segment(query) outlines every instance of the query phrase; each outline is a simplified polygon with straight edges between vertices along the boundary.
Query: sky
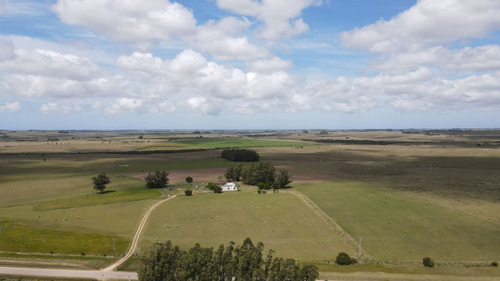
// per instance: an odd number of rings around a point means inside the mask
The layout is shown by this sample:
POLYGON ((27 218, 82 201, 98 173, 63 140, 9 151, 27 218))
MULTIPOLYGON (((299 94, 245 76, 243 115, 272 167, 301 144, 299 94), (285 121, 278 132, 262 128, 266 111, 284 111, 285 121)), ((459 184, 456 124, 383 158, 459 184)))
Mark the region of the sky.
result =
POLYGON ((93 129, 98 130, 153 129, 315 129, 500 128, 500 0, 490 0, 191 0, 187 1, 153 0, 0 0, 0 129, 13 130, 93 129))

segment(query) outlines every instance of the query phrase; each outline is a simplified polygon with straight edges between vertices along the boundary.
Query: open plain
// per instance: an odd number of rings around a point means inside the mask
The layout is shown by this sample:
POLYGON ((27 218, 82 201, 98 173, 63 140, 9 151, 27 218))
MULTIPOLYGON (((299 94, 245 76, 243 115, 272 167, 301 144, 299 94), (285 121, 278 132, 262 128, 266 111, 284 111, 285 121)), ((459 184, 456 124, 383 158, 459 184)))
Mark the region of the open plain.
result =
POLYGON ((169 240, 186 249, 197 243, 211 248, 232 241, 239 243, 247 237, 263 242, 267 249, 273 249, 279 255, 318 265, 322 278, 342 280, 450 280, 458 276, 466 280, 497 280, 500 273, 491 263, 500 259, 500 132, 492 130, 390 131, 254 131, 242 132, 220 131, 200 134, 178 131, 63 132, 35 131, 4 132, 0 144, 0 265, 89 269, 105 268, 126 253, 143 214, 156 202, 173 195, 179 195, 155 209, 147 222, 136 254, 120 268, 131 272, 137 269, 142 255, 146 255, 153 243, 169 240), (208 181, 219 182, 225 169, 235 164, 220 158, 221 149, 234 147, 252 149, 281 169, 287 169, 294 180, 289 189, 257 195, 257 187, 240 184, 240 191, 215 194, 202 188, 208 181), (146 189, 143 177, 156 169, 169 171, 170 184, 166 189, 146 189), (92 189, 91 177, 104 172, 110 176, 111 181, 103 195, 92 189), (335 257, 341 251, 359 259, 359 264, 349 266, 335 265, 335 257), (423 268, 422 259, 431 256, 438 265, 434 268, 423 268), (194 190, 194 197, 184 196, 184 189, 194 190), (183 181, 188 176, 194 177, 193 184, 183 181))

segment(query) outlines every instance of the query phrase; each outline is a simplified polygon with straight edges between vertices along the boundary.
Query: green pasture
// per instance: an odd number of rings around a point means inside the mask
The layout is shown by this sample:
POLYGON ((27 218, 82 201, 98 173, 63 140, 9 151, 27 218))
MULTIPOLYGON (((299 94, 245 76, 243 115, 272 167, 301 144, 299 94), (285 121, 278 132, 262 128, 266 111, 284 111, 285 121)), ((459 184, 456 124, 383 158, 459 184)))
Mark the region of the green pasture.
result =
POLYGON ((181 196, 158 207, 152 214, 141 239, 140 248, 147 252, 149 247, 156 241, 162 242, 169 240, 183 248, 190 248, 197 242, 203 246, 214 247, 234 241, 239 245, 245 238, 249 237, 255 242, 262 241, 267 250, 272 249, 276 251, 276 256, 289 257, 305 260, 332 260, 339 252, 344 251, 353 254, 354 250, 341 239, 331 228, 314 213, 299 199, 292 194, 283 192, 277 193, 258 194, 252 187, 242 187, 252 191, 227 192, 220 194, 195 192, 191 197, 181 196))
POLYGON ((133 201, 157 198, 163 195, 162 191, 155 189, 137 188, 135 189, 130 189, 114 191, 102 193, 95 193, 88 196, 78 197, 66 199, 61 199, 37 202, 33 204, 35 209, 41 211, 57 209, 63 209, 87 206, 109 204, 121 202, 133 201))
POLYGON ((65 209, 37 210, 31 204, 0 208, 0 219, 14 221, 30 227, 66 231, 75 231, 85 233, 98 233, 110 235, 118 235, 128 239, 132 237, 139 222, 145 212, 156 201, 152 200, 140 200, 108 204, 88 206, 65 209))
POLYGON ((231 148, 254 147, 275 147, 298 146, 305 146, 312 145, 312 143, 303 141, 278 140, 268 139, 237 138, 236 138, 194 138, 190 139, 181 139, 174 142, 176 143, 204 149, 231 148))
POLYGON ((122 253, 126 251, 129 242, 124 238, 117 236, 87 233, 83 233, 72 231, 65 231, 31 227, 11 221, 2 221, 0 224, 0 247, 1 251, 21 252, 21 245, 23 253, 71 254, 98 255, 113 255, 113 238, 118 253, 122 253))
POLYGON ((327 182, 295 185, 296 189, 306 195, 341 226, 355 239, 362 238, 362 248, 369 255, 379 260, 394 262, 403 261, 421 261, 423 257, 430 256, 436 261, 489 261, 500 260, 500 228, 498 224, 486 221, 479 218, 421 200, 405 194, 374 188, 362 183, 344 182, 327 182))
MULTIPOLYGON (((100 198, 132 195, 126 192, 119 192, 125 190, 144 187, 144 182, 140 179, 131 178, 121 175, 125 173, 136 173, 149 172, 157 170, 182 170, 212 168, 225 168, 235 163, 215 157, 220 153, 201 153, 196 154, 188 153, 177 155, 86 155, 82 154, 66 155, 55 155, 45 156, 46 161, 42 160, 41 156, 27 155, 7 155, 0 158, 0 195, 0 207, 5 206, 24 204, 40 201, 57 200, 87 196, 96 192, 93 188, 91 178, 99 173, 105 172, 110 176, 111 182, 106 189, 118 192, 112 196, 107 195, 100 198)), ((144 200, 146 191, 138 197, 144 200)), ((84 204, 73 201, 78 206, 84 204)))

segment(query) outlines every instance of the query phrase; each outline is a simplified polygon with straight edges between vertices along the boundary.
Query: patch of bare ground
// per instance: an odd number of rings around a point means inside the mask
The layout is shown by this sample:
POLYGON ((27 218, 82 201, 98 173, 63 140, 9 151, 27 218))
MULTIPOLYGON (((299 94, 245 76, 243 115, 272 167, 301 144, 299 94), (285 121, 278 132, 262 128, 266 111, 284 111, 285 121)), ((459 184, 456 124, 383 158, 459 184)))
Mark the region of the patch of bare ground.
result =
MULTIPOLYGON (((191 176, 196 184, 198 182, 219 181, 218 180, 219 175, 223 175, 226 170, 225 168, 210 168, 206 169, 181 170, 169 171, 169 182, 174 183, 185 182, 186 177, 191 176)), ((149 173, 136 173, 127 175, 131 177, 142 179, 146 177, 149 173)))

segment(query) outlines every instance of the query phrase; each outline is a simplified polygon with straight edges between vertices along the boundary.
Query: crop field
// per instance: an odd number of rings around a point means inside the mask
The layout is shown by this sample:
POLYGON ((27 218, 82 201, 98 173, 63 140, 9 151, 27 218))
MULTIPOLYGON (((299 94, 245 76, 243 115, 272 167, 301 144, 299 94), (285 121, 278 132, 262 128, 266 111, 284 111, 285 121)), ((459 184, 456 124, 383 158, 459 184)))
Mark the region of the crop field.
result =
POLYGON ((296 185, 297 190, 305 194, 312 200, 352 236, 362 240, 362 249, 377 260, 386 260, 391 262, 404 261, 412 261, 419 262, 422 257, 430 256, 439 261, 487 261, 500 259, 500 225, 479 218, 414 198, 410 195, 372 188, 362 183, 341 182, 337 183, 323 183, 296 185))
POLYGON ((146 228, 141 245, 142 250, 156 241, 164 242, 169 239, 175 244, 187 248, 192 247, 195 243, 199 243, 203 246, 216 248, 221 244, 227 245, 231 240, 240 245, 245 238, 250 237, 255 243, 262 240, 267 250, 273 249, 278 256, 288 257, 306 260, 332 260, 338 252, 343 251, 354 255, 354 249, 347 244, 326 224, 295 196, 286 192, 277 193, 257 194, 254 187, 242 187, 247 191, 233 192, 226 192, 222 194, 205 193, 197 194, 191 197, 182 196, 158 208, 154 213, 146 228))
MULTIPOLYGON (((330 275, 322 273, 323 278, 363 280, 370 279, 364 274, 342 275, 352 272, 372 273, 376 272, 415 274, 417 280, 428 274, 443 276, 463 275, 485 278, 500 276, 500 272, 487 264, 500 260, 500 131, 433 132, 365 131, 280 131, 243 133, 225 132, 194 134, 190 132, 15 132, 0 141, 0 259, 12 259, 23 263, 48 261, 43 266, 50 266, 52 260, 67 260, 67 266, 102 267, 111 261, 113 239, 119 255, 126 251, 142 215, 155 202, 169 195, 181 194, 154 210, 140 241, 140 252, 144 254, 155 241, 162 242, 169 239, 184 248, 192 247, 195 242, 212 248, 233 241, 238 244, 249 236, 254 242, 263 241, 266 249, 275 249, 276 255, 314 262, 323 271, 337 272, 330 275), (289 192, 257 194, 255 187, 243 186, 240 192, 217 194, 196 189, 192 197, 183 196, 183 190, 206 181, 217 181, 223 172, 235 163, 220 158, 221 148, 241 147, 256 150, 262 159, 272 161, 278 169, 287 169, 293 177, 292 189, 304 195, 333 220, 357 243, 361 239, 362 253, 374 260, 361 259, 369 263, 346 268, 334 265, 333 261, 338 252, 343 251, 356 256, 360 249, 342 237, 306 202, 289 192), (151 190, 144 188, 144 176, 156 170, 165 170, 171 173, 171 189, 151 190), (91 178, 102 171, 112 178, 104 194, 98 194, 92 187, 91 178), (421 259, 430 255, 438 264, 438 268, 426 269, 421 266, 421 259), (185 176, 194 176, 194 184, 184 183, 185 176), (23 255, 19 254, 22 237, 23 255)), ((396 280, 381 275, 370 275, 373 280, 396 280)), ((130 268, 136 268, 140 257, 129 261, 130 268)))

